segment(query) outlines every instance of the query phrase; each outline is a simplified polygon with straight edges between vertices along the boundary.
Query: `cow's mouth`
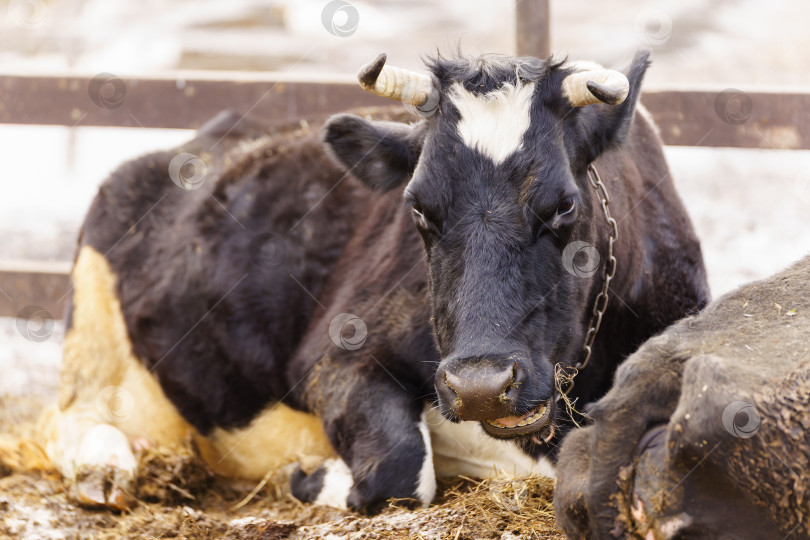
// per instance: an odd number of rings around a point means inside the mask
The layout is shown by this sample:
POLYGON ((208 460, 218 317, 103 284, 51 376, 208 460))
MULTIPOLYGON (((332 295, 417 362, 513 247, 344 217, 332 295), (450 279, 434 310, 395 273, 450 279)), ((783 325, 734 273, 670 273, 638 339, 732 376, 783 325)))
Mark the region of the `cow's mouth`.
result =
POLYGON ((548 425, 552 416, 553 408, 553 400, 549 401, 521 416, 511 416, 488 421, 481 422, 483 429, 489 434, 498 438, 511 438, 521 436, 534 434, 538 432, 548 425))

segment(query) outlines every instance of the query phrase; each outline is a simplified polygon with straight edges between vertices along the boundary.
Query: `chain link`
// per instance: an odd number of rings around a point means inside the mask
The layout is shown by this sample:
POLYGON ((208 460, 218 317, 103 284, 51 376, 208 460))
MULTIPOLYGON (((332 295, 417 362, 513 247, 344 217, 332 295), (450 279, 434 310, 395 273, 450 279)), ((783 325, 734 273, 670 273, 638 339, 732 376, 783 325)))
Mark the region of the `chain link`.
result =
POLYGON ((574 377, 588 365, 591 357, 593 344, 601 325, 603 316, 608 304, 610 283, 616 272, 617 263, 614 253, 614 245, 618 237, 618 225, 615 219, 610 215, 609 206, 610 199, 607 190, 594 166, 591 163, 588 167, 588 175, 590 184, 597 192, 601 200, 601 204, 606 220, 610 227, 610 232, 608 242, 608 254, 605 266, 605 275, 602 289, 597 296, 592 309, 590 321, 583 348, 584 355, 583 359, 571 368, 573 372, 568 379, 570 383, 564 393, 568 395, 574 386, 574 377))

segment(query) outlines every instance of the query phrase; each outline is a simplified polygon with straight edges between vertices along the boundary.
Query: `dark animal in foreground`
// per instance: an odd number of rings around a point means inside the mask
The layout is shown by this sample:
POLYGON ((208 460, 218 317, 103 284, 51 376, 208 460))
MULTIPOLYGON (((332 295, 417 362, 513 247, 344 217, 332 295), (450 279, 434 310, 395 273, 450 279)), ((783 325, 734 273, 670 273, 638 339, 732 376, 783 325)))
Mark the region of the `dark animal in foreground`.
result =
POLYGON ((606 392, 616 365, 649 337, 707 302, 708 294, 699 243, 673 186, 654 125, 636 107, 648 55, 641 53, 625 74, 530 58, 437 59, 429 64, 429 77, 385 66, 382 56, 364 70, 360 80, 369 90, 412 103, 423 118, 410 124, 346 115, 334 116, 322 130, 331 161, 316 133, 268 133, 263 127, 227 114, 204 128, 186 146, 126 163, 101 187, 84 224, 75 266, 58 415, 50 422, 49 451, 84 503, 125 507, 127 487, 137 463, 130 445, 173 445, 190 433, 208 462, 222 474, 261 478, 266 472, 307 455, 334 458, 292 476, 292 492, 302 500, 374 511, 389 497, 412 497, 426 504, 435 495, 435 473, 486 472, 494 455, 511 471, 542 466, 568 428, 555 369, 580 367, 600 313, 602 327, 595 335, 589 364, 577 375, 570 396, 583 406, 606 392), (607 194, 618 237, 606 213, 607 194))
POLYGON ((701 314, 686 318, 646 343, 619 368, 614 385, 605 397, 588 407, 594 425, 572 432, 563 443, 559 461, 555 506, 558 522, 570 538, 702 538, 761 539, 806 538, 810 535, 810 513, 806 512, 810 488, 810 286, 810 256, 772 277, 743 287, 711 303, 701 314))

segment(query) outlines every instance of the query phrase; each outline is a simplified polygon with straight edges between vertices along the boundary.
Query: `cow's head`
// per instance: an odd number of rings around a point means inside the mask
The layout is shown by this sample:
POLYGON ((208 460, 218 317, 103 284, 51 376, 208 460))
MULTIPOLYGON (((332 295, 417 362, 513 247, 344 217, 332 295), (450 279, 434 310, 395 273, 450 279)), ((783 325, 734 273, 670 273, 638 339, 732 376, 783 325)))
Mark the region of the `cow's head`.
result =
POLYGON ((326 126, 324 139, 334 154, 357 178, 377 190, 389 190, 407 182, 403 199, 425 244, 436 342, 442 358, 436 373, 435 385, 441 410, 451 420, 478 420, 493 437, 550 436, 555 392, 555 364, 573 365, 580 357, 594 290, 602 284, 603 272, 571 272, 572 262, 564 260, 565 247, 577 240, 597 245, 597 227, 607 226, 594 193, 588 187, 587 166, 607 148, 621 143, 630 123, 643 74, 648 64, 646 52, 637 55, 627 74, 603 69, 584 70, 553 60, 501 57, 437 59, 428 62, 430 77, 387 66, 383 54, 361 71, 360 82, 368 90, 416 105, 425 117, 413 125, 372 121, 346 114, 333 117, 326 126))

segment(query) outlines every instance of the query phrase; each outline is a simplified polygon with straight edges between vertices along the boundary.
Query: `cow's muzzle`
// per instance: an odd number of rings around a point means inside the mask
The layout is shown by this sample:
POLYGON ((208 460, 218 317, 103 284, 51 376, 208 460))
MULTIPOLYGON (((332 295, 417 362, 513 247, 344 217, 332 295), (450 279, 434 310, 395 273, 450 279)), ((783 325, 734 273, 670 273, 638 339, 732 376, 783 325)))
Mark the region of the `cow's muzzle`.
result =
POLYGON ((551 400, 539 405, 529 409, 525 399, 518 399, 526 381, 526 374, 516 354, 505 355, 490 355, 449 359, 441 363, 437 371, 435 384, 441 409, 448 416, 456 420, 480 421, 485 431, 494 437, 509 438, 536 433, 549 423, 553 411, 551 400))

